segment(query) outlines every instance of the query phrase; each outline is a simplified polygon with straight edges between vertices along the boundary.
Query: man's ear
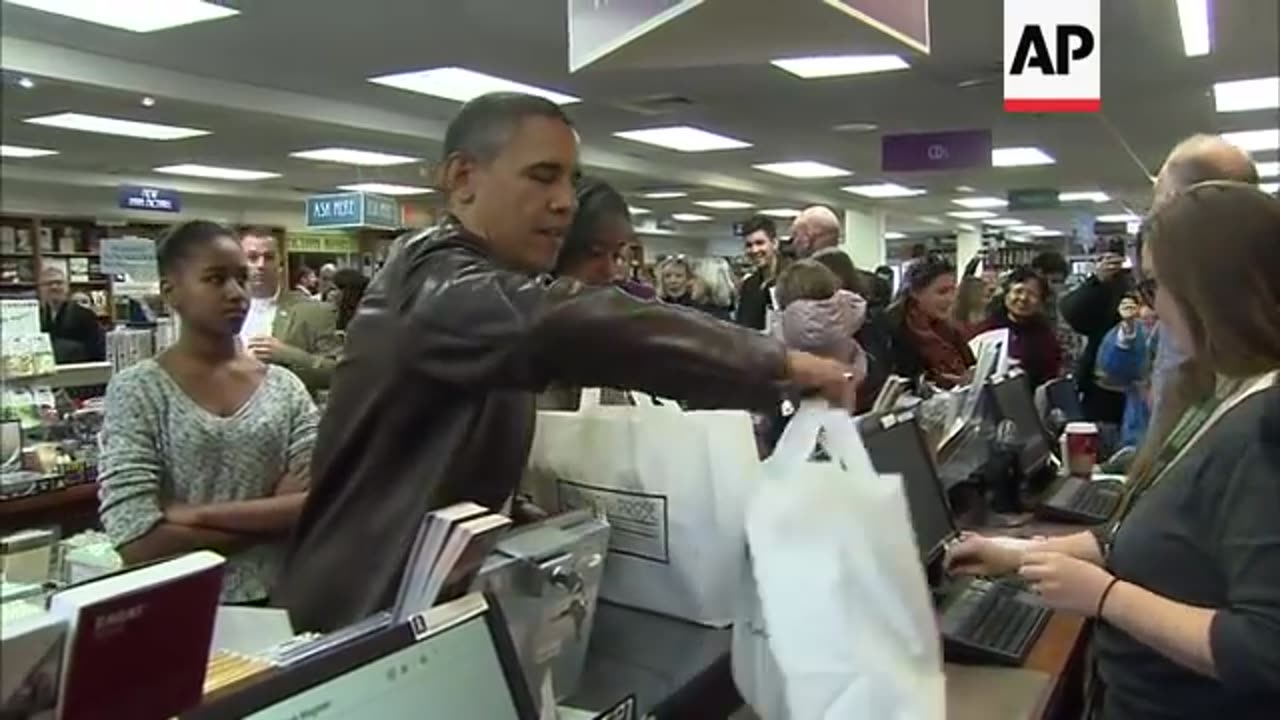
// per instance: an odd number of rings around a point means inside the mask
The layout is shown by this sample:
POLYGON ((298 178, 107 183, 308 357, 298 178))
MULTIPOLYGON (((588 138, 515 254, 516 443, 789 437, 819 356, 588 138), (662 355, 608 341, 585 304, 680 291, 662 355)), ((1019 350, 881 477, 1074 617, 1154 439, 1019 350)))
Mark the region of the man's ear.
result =
POLYGON ((173 285, 170 279, 167 277, 162 276, 159 284, 160 292, 160 296, 164 303, 170 307, 173 307, 173 285))
POLYGON ((477 164, 472 157, 456 152, 447 157, 440 169, 440 184, 447 197, 463 204, 468 204, 474 201, 475 195, 474 182, 477 169, 477 164))

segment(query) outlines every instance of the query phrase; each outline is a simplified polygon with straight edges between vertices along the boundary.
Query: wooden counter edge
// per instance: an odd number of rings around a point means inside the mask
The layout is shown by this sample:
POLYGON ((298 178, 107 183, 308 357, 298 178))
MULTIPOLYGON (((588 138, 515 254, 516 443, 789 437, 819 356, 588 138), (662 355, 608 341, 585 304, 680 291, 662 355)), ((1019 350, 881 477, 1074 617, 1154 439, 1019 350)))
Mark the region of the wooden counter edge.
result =
POLYGON ((1044 672, 1052 678, 1032 717, 1048 718, 1052 709, 1059 701, 1064 688, 1064 681, 1074 660, 1081 657, 1083 650, 1086 621, 1083 617, 1072 613, 1054 612, 1023 666, 1024 668, 1044 672))

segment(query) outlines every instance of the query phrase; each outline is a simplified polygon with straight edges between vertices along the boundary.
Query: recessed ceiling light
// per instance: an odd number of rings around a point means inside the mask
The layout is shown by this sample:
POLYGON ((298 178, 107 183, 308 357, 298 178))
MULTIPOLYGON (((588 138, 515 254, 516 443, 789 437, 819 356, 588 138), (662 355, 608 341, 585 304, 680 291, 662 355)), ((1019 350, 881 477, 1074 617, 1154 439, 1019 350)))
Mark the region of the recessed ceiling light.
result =
POLYGON ((1256 130, 1222 133, 1222 139, 1248 152, 1261 152, 1280 148, 1280 129, 1269 129, 1265 130, 1256 130))
POLYGON ((969 209, 984 209, 1005 207, 1008 203, 1005 198, 991 197, 973 197, 969 198, 963 198, 953 199, 953 203, 969 209))
POLYGON ((976 192, 976 189, 970 186, 966 185, 961 185, 956 187, 957 192, 967 193, 971 193, 976 192))
POLYGON ((1141 217, 1135 214, 1129 213, 1121 213, 1117 214, 1110 214, 1100 215, 1095 218, 1096 222, 1112 223, 1141 221, 1141 217))
POLYGON ((945 225, 946 223, 941 219, 936 217, 930 216, 919 216, 919 221, 934 225, 945 225))
POLYGON ((154 172, 203 178, 239 181, 251 181, 279 177, 279 173, 187 163, 154 168, 154 172))
POLYGON ((1260 184, 1259 187, 1263 192, 1274 195, 1280 192, 1280 182, 1269 182, 1260 184))
POLYGON ((134 32, 144 33, 237 15, 240 11, 220 4, 196 0, 115 0, 109 3, 98 0, 6 0, 10 3, 54 14, 134 32))
POLYGON ((676 191, 654 191, 642 193, 641 197, 648 199, 673 199, 686 197, 689 193, 682 191, 676 191))
POLYGON ((0 145, 0 157, 25 158, 32 158, 57 155, 59 151, 45 149, 11 145, 0 145))
POLYGON ((1177 8, 1185 55, 1189 57, 1208 55, 1211 51, 1211 29, 1208 0, 1177 0, 1177 8))
POLYGON ((18 81, 18 85, 24 89, 31 89, 35 87, 36 83, 31 78, 23 76, 18 81))
POLYGON ((1240 80, 1215 83, 1214 92, 1216 111, 1222 113, 1274 108, 1280 107, 1280 75, 1272 77, 1240 80))
POLYGON ((1023 225, 1022 221, 1014 218, 992 218, 988 219, 984 219, 982 224, 997 227, 1013 227, 1023 225))
POLYGON ((631 215, 639 215, 650 214, 651 210, 647 208, 635 206, 628 206, 628 210, 631 215))
POLYGON ((751 147, 750 143, 690 126, 670 126, 618 132, 614 133, 615 137, 683 152, 698 152, 735 149, 751 147))
POLYGON ((1016 233, 1031 233, 1046 230, 1044 226, 1036 224, 1026 224, 1022 225, 1012 226, 1007 228, 1007 232, 1016 233))
POLYGON ((1280 176, 1280 161, 1256 162, 1256 168, 1260 178, 1267 178, 1280 176))
POLYGON ((694 204, 703 207, 719 210, 735 210, 746 209, 754 207, 754 203, 736 200, 703 200, 699 201, 695 201, 694 204))
POLYGON ((1057 199, 1062 203, 1077 202, 1092 202, 1096 203, 1107 202, 1110 198, 1106 193, 1099 191, 1079 191, 1075 192, 1060 192, 1057 199))
POLYGON ((140 104, 144 107, 150 108, 156 106, 156 98, 149 96, 145 96, 140 99, 140 104))
POLYGON ((815 161, 789 161, 753 165, 753 167, 762 171, 793 178, 808 179, 840 177, 853 174, 852 172, 838 167, 815 161))
POLYGON ((904 233, 891 231, 884 234, 884 238, 888 240, 897 240, 904 239, 907 237, 904 233))
POLYGON ((1019 167, 1055 164, 1055 160, 1041 149, 1033 147, 1010 147, 1006 148, 997 148, 992 151, 992 166, 997 167, 1019 167))
POLYGON ((678 222, 705 222, 713 220, 711 216, 695 213, 672 213, 671 218, 678 222))
POLYGON ((33 124, 71 130, 152 140, 177 140, 207 135, 211 133, 206 130, 175 126, 70 112, 30 118, 24 121, 33 124))
POLYGON ((421 159, 414 157, 348 148, 331 147, 289 153, 291 157, 322 162, 328 162, 359 166, 373 166, 377 167, 398 165, 417 162, 421 159))
POLYGON ((829 56, 786 58, 770 60, 771 64, 800 78, 809 79, 866 74, 906 69, 910 67, 904 59, 895 55, 837 55, 829 56))
POLYGON ((541 97, 559 105, 581 102, 578 97, 514 81, 459 67, 441 67, 431 69, 392 74, 369 78, 370 82, 426 95, 464 103, 482 95, 494 92, 515 92, 541 97))
POLYGON ((759 211, 760 214, 771 217, 784 218, 793 218, 800 215, 800 210, 791 208, 774 208, 770 209, 764 209, 759 211))
POLYGON ((388 183, 368 182, 342 185, 337 188, 345 191, 363 192, 393 196, 403 196, 429 194, 435 192, 432 188, 388 183))
POLYGON ((872 132, 878 129, 878 124, 870 122, 850 122, 833 125, 832 130, 836 132, 849 133, 863 133, 872 132))
POLYGON ((946 213, 947 216, 959 219, 970 220, 976 220, 996 218, 997 214, 986 210, 966 210, 964 211, 954 211, 946 213))
POLYGON ((846 186, 841 188, 845 192, 869 198, 879 199, 915 197, 926 194, 926 190, 905 187, 894 183, 879 183, 875 184, 846 186))
POLYGON ((1046 229, 1042 230, 1034 231, 1030 234, 1034 237, 1059 237, 1065 235, 1062 231, 1046 229))

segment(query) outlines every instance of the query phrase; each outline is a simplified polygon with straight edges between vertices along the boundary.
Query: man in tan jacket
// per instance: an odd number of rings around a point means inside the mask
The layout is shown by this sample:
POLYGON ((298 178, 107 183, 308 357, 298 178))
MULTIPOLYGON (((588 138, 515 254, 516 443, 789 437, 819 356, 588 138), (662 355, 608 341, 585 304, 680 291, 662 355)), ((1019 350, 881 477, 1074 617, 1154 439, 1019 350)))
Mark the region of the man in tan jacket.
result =
POLYGON ((262 361, 285 366, 296 374, 313 392, 328 388, 341 346, 336 327, 336 309, 330 304, 310 299, 300 292, 283 288, 281 281, 281 256, 277 239, 269 230, 250 228, 242 232, 240 240, 249 265, 250 308, 240 334, 241 339, 249 351, 262 361))

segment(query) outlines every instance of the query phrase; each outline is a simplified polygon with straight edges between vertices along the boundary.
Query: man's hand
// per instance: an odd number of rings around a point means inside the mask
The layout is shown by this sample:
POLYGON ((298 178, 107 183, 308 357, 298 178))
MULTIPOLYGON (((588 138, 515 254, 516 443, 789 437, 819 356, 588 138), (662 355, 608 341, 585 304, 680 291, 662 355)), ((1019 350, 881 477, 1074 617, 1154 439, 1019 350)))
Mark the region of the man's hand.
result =
POLYGON ((838 361, 799 351, 789 351, 787 355, 787 379, 801 388, 818 390, 833 405, 852 410, 858 379, 852 367, 838 361))
POLYGON ((1123 266, 1124 260, 1122 256, 1112 253, 1108 253, 1103 255, 1098 261, 1094 270, 1094 274, 1100 282, 1107 283, 1118 275, 1124 270, 1123 266))
POLYGON ((1071 611, 1091 618, 1098 610, 1098 603, 1112 577, 1105 569, 1092 563, 1055 552, 1028 552, 1022 559, 1019 574, 1032 583, 1033 590, 1040 595, 1045 605, 1053 609, 1071 611))
POLYGON ((263 362, 279 362, 282 358, 283 352, 288 346, 281 341, 271 336, 254 336, 247 341, 247 349, 254 357, 263 362))

